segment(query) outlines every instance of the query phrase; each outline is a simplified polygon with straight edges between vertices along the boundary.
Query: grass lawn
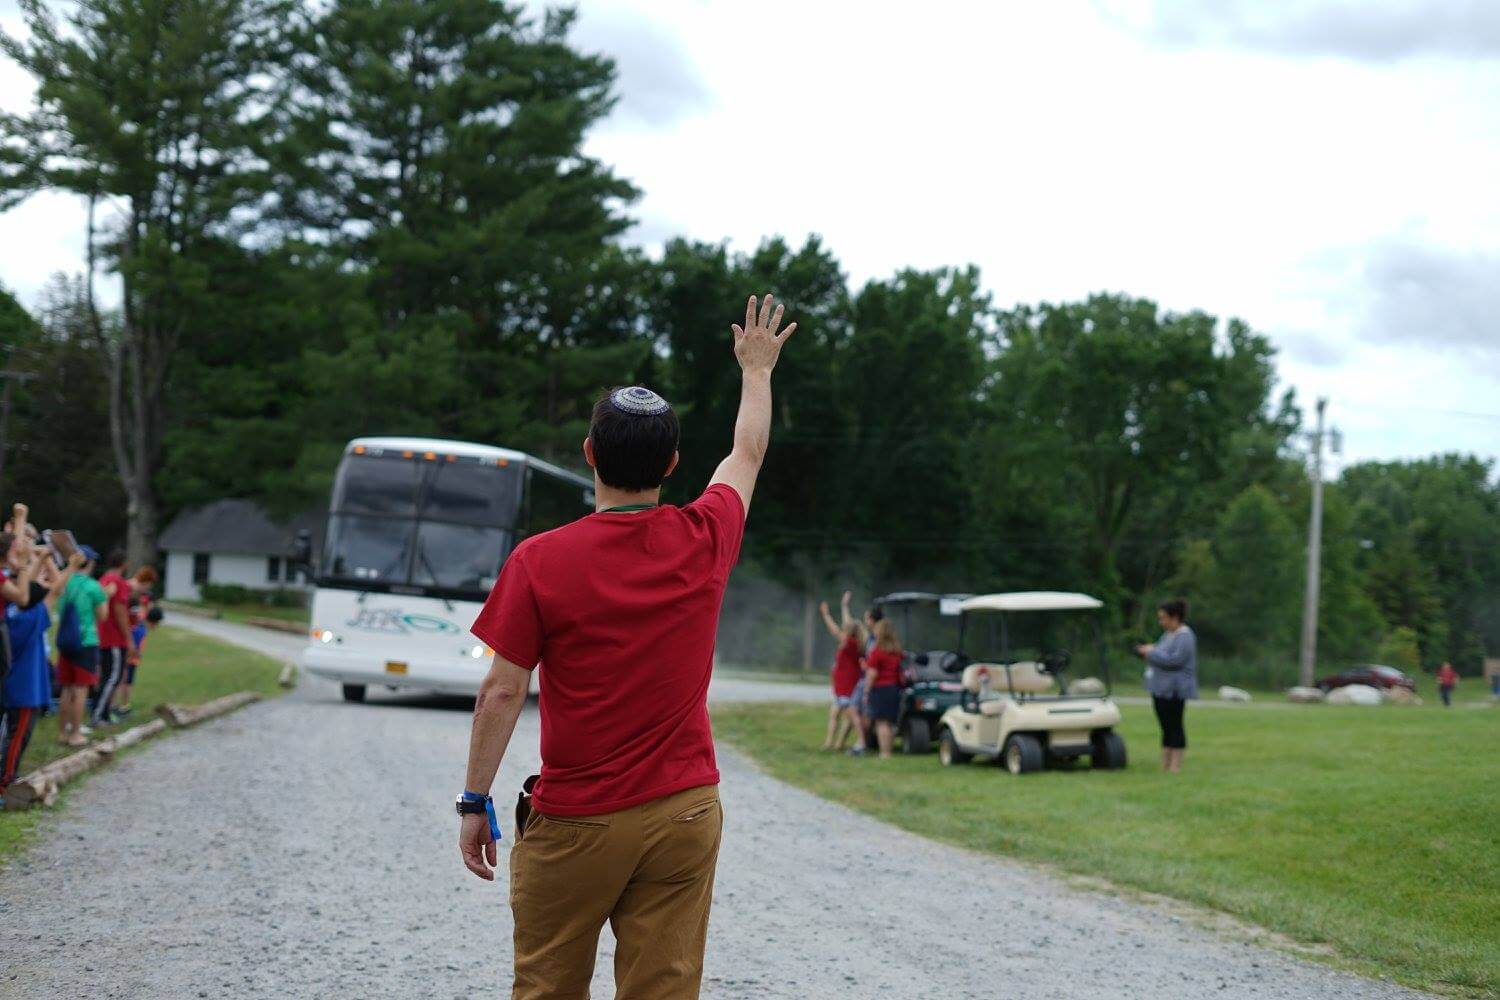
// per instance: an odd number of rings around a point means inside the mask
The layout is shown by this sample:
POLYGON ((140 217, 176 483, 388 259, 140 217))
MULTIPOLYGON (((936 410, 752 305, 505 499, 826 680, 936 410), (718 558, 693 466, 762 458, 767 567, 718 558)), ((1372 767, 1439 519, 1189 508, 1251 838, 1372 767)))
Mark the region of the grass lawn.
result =
POLYGON ((943 769, 934 755, 882 761, 821 754, 826 707, 777 704, 720 706, 713 711, 717 735, 748 753, 774 776, 922 835, 986 852, 1013 855, 1222 910, 1307 944, 1327 946, 1341 965, 1418 986, 1471 995, 1500 995, 1500 708, 1459 707, 1449 710, 1428 706, 1188 709, 1190 749, 1184 773, 1171 777, 1158 770, 1158 732, 1149 707, 1125 706, 1123 730, 1133 759, 1124 772, 1050 771, 1018 778, 983 762, 943 769))
MULTIPOLYGON (((134 712, 119 726, 96 728, 96 738, 154 719, 154 705, 167 701, 191 705, 241 690, 254 690, 270 697, 280 691, 277 681, 282 665, 279 661, 196 633, 164 626, 155 630, 147 641, 132 698, 134 712)), ((38 722, 21 766, 22 775, 51 760, 75 751, 57 744, 57 717, 51 714, 38 722)), ((35 809, 24 812, 0 811, 0 861, 13 853, 44 810, 35 809)))

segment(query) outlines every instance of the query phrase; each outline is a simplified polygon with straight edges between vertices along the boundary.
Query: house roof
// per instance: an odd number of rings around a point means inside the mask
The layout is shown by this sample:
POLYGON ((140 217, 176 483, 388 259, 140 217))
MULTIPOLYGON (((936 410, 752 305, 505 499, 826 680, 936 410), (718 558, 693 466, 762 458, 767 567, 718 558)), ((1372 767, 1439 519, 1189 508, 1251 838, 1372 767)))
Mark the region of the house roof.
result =
POLYGON ((159 536, 158 545, 164 551, 181 551, 215 553, 237 553, 276 556, 286 556, 298 531, 305 528, 312 532, 314 552, 320 547, 326 515, 318 511, 303 512, 285 523, 276 521, 258 504, 244 499, 223 499, 182 511, 159 536))

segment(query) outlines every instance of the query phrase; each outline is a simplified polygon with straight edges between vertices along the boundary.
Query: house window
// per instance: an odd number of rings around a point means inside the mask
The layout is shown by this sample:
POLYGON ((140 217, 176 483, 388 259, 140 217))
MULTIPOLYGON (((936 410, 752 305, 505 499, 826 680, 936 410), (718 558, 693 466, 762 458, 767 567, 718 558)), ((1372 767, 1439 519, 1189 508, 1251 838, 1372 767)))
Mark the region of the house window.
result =
POLYGON ((209 582, 210 572, 210 555, 206 553, 194 553, 193 558, 192 580, 194 585, 201 585, 209 582))
POLYGON ((267 582, 274 583, 280 582, 281 578, 281 558, 273 556, 268 558, 266 576, 267 582))

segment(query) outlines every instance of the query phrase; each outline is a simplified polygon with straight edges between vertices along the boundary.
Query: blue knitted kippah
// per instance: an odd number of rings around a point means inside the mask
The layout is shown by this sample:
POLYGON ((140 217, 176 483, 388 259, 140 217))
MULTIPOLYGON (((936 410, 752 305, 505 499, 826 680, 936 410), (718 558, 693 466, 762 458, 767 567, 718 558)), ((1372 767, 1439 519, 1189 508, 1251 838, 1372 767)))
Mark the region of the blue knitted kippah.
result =
POLYGON ((632 386, 615 390, 610 397, 612 404, 618 409, 624 412, 639 415, 658 415, 668 411, 670 405, 655 392, 642 386, 632 386))

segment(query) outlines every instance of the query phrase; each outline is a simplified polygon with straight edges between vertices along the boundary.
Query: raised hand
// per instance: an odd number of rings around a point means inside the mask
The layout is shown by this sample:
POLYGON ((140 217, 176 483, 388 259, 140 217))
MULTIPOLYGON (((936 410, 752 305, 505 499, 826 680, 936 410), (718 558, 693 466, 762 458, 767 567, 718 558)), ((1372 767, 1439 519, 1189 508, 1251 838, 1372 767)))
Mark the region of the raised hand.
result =
POLYGON ((774 296, 766 294, 757 311, 757 299, 753 295, 748 298, 744 326, 732 324, 735 342, 734 351, 743 371, 769 373, 774 369, 782 346, 797 328, 795 321, 778 333, 785 306, 775 305, 773 313, 774 296))

